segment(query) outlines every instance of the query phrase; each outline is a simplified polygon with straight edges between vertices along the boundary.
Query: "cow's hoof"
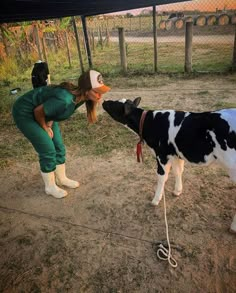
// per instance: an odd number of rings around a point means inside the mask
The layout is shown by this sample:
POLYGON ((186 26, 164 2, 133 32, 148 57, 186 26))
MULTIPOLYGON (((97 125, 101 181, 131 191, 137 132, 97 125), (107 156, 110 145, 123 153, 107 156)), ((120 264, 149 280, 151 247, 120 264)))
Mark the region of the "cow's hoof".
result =
POLYGON ((182 191, 183 190, 180 191, 174 190, 173 193, 176 197, 177 196, 181 195, 182 191))
POLYGON ((232 222, 230 228, 230 232, 232 233, 236 233, 236 214, 235 214, 232 222))
POLYGON ((153 205, 151 206, 158 206, 158 205, 160 201, 156 201, 152 200, 151 204, 153 205))
POLYGON ((234 230, 230 228, 229 231, 231 233, 236 235, 236 230, 234 230))

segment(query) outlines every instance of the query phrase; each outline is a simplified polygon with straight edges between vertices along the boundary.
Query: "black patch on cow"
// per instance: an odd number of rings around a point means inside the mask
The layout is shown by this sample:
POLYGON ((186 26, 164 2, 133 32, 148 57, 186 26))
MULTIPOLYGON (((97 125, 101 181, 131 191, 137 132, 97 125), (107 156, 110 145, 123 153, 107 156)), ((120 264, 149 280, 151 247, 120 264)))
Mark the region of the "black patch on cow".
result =
POLYGON ((176 111, 178 112, 175 112, 174 122, 174 126, 179 126, 182 122, 184 118, 186 113, 184 112, 176 111))
POLYGON ((230 126, 228 122, 226 120, 222 119, 220 113, 211 113, 209 116, 209 118, 212 130, 215 134, 216 135, 216 139, 220 145, 221 149, 225 151, 227 150, 227 147, 236 149, 236 133, 233 131, 230 132, 230 126))
MULTIPOLYGON (((157 112, 154 118, 152 111, 148 111, 145 120, 143 130, 143 137, 147 144, 155 151, 156 155, 159 159, 161 164, 165 165, 168 161, 168 155, 177 155, 175 148, 172 143, 168 143, 169 138, 168 135, 170 124, 169 120, 170 112, 157 112)), ((158 166, 158 174, 162 175, 164 174, 164 170, 158 166)))
POLYGON ((230 133, 227 139, 227 144, 229 148, 234 148, 236 151, 236 133, 234 132, 230 132, 230 133))
POLYGON ((205 156, 210 154, 213 150, 215 144, 210 135, 208 130, 212 130, 212 124, 209 118, 210 113, 204 112, 206 113, 191 113, 185 118, 179 131, 175 138, 175 142, 179 150, 184 156, 188 161, 195 163, 205 162, 205 156))
POLYGON ((157 160, 157 171, 158 175, 164 175, 165 173, 163 168, 160 163, 158 159, 157 160))
POLYGON ((215 143, 212 138, 210 132, 214 133, 217 141, 222 149, 222 150, 227 151, 227 146, 236 149, 236 136, 235 132, 230 132, 230 127, 227 121, 221 118, 219 113, 202 112, 204 113, 191 113, 185 118, 177 135, 176 134, 175 142, 179 150, 184 156, 188 161, 196 163, 205 162, 204 157, 212 152, 215 146, 215 143))

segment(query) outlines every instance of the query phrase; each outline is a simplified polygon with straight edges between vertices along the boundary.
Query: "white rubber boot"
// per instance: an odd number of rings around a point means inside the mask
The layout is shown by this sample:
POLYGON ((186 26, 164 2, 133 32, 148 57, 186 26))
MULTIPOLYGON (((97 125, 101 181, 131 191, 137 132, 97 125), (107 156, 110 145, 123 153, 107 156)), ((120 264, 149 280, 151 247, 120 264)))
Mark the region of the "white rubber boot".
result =
POLYGON ((58 187, 55 182, 55 177, 54 172, 46 173, 41 172, 43 180, 45 184, 45 190, 46 194, 54 196, 56 198, 62 198, 66 196, 67 196, 68 192, 58 187))
POLYGON ((230 230, 232 233, 236 233, 236 215, 235 213, 233 220, 232 224, 231 222, 230 230))
POLYGON ((65 164, 61 164, 56 166, 56 170, 55 171, 57 184, 66 186, 67 187, 71 188, 75 188, 79 187, 79 183, 80 182, 69 179, 68 179, 65 173, 65 164))

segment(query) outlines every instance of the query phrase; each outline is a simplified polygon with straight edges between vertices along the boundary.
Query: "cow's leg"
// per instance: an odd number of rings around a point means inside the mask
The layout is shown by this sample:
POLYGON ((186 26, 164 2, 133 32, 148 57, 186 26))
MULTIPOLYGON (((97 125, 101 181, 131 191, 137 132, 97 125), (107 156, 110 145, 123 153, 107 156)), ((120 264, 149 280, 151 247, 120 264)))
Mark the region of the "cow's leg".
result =
POLYGON ((233 233, 236 233, 236 214, 235 214, 232 222, 230 227, 230 231, 233 233))
POLYGON ((174 158, 172 162, 171 160, 174 175, 175 177, 175 187, 173 193, 177 196, 179 196, 182 192, 183 187, 182 182, 182 174, 184 170, 184 160, 176 158, 174 158))
POLYGON ((231 179, 235 184, 236 182, 236 169, 229 169, 230 180, 231 179))
POLYGON ((164 190, 165 182, 167 181, 169 172, 170 171, 171 163, 169 162, 168 161, 165 165, 161 164, 159 160, 157 158, 157 163, 158 167, 157 169, 158 177, 158 181, 157 188, 155 194, 155 195, 152 201, 152 205, 153 205, 157 206, 159 203, 162 197, 164 190))

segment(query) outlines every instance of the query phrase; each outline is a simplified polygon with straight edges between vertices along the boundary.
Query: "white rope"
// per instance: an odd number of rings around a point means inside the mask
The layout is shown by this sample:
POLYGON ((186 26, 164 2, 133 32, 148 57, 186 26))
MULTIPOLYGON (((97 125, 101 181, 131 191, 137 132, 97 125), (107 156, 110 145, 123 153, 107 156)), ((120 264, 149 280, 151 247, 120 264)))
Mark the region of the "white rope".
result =
POLYGON ((171 252, 171 247, 169 239, 168 225, 166 213, 166 207, 165 192, 163 192, 164 204, 164 214, 166 230, 166 235, 167 239, 168 249, 167 248, 162 245, 164 244, 159 244, 159 248, 157 250, 157 257, 162 260, 168 260, 169 264, 173 267, 175 268, 177 267, 177 263, 175 259, 172 257, 171 252), (160 256, 163 255, 165 256, 160 256))

